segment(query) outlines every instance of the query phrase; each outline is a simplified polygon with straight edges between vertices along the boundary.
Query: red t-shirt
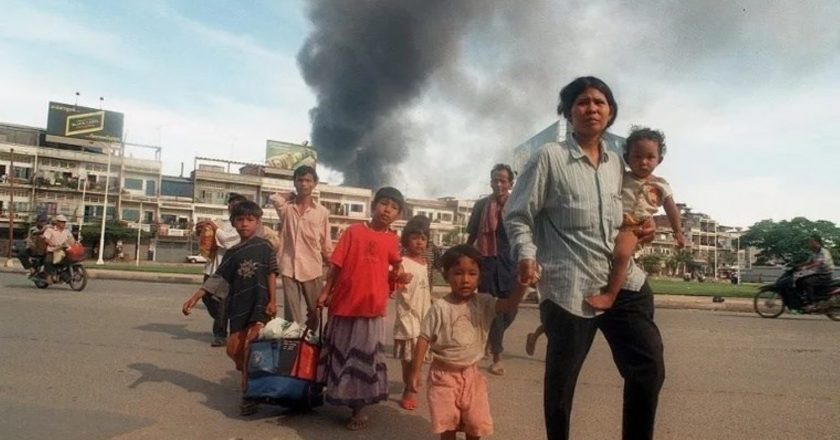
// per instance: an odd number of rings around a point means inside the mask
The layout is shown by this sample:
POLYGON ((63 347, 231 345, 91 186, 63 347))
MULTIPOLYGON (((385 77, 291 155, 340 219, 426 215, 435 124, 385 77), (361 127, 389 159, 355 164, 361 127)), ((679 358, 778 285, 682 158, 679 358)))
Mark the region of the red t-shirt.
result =
POLYGON ((401 260, 397 235, 392 231, 378 232, 371 229, 365 224, 353 224, 341 236, 337 245, 332 254, 330 261, 341 269, 333 289, 333 295, 329 309, 330 315, 346 317, 376 317, 385 316, 390 292, 389 281, 390 266, 399 264, 401 260))

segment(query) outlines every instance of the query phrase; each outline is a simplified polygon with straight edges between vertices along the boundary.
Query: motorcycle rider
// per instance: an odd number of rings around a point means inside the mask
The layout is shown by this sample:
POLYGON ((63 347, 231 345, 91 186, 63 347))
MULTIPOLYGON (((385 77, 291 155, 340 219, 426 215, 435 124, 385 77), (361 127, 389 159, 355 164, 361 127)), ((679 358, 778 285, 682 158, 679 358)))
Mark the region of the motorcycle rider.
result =
POLYGON ((29 229, 25 248, 18 251, 18 257, 24 269, 28 270, 30 276, 34 275, 39 267, 42 263, 41 261, 33 262, 33 258, 43 259, 46 252, 46 245, 42 235, 48 223, 48 217, 44 214, 39 214, 36 219, 36 224, 29 229))
POLYGON ((54 220, 54 225, 43 232, 43 236, 46 241, 47 247, 47 254, 44 264, 44 270, 47 275, 48 280, 52 283, 57 281, 54 279, 57 265, 63 262, 65 255, 64 249, 74 244, 76 240, 66 226, 67 218, 63 215, 59 214, 54 220))
POLYGON ((808 261, 797 266, 798 270, 812 272, 797 279, 797 288, 806 292, 808 304, 811 305, 816 301, 815 288, 818 286, 826 285, 830 283, 832 279, 833 265, 833 259, 829 250, 823 246, 822 238, 816 234, 809 237, 807 244, 812 253, 808 261))

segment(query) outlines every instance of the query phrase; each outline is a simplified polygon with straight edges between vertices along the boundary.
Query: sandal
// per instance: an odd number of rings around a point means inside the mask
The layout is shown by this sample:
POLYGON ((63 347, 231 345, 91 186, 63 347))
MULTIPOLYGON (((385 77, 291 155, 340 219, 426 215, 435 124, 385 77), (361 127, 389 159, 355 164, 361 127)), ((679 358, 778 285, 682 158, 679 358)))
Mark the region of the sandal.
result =
POLYGON ((365 415, 356 416, 352 417, 346 426, 349 430, 353 431, 357 431, 365 429, 368 427, 368 417, 365 415))
POLYGON ((526 337, 526 344, 525 351, 529 356, 533 356, 535 352, 535 345, 537 341, 538 335, 535 333, 529 333, 526 337))
POLYGON ((255 414, 257 411, 257 403, 252 401, 244 400, 240 403, 239 408, 240 412, 240 416, 249 416, 255 414))

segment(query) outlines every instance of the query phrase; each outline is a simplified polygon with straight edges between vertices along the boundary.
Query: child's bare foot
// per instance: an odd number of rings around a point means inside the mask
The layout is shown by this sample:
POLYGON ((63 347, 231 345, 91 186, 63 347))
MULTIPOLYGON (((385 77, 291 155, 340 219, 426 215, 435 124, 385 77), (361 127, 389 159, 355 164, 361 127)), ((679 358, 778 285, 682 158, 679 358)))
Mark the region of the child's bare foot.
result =
POLYGON ((354 414, 351 418, 347 425, 346 425, 349 430, 354 431, 362 430, 368 428, 368 419, 367 415, 361 414, 354 414))
POLYGON ((506 372, 501 360, 500 360, 493 362, 489 368, 489 372, 492 374, 499 376, 504 376, 506 372))
POLYGON ((529 333, 526 337, 526 352, 529 356, 533 356, 535 352, 535 345, 537 341, 539 335, 535 333, 529 333))
POLYGON ((399 406, 406 410, 415 410, 417 407, 416 397, 416 393, 406 390, 403 394, 402 399, 399 406))
POLYGON ((607 310, 612 307, 615 299, 612 295, 606 294, 600 294, 598 295, 591 296, 585 299, 588 304, 593 308, 597 310, 607 310))

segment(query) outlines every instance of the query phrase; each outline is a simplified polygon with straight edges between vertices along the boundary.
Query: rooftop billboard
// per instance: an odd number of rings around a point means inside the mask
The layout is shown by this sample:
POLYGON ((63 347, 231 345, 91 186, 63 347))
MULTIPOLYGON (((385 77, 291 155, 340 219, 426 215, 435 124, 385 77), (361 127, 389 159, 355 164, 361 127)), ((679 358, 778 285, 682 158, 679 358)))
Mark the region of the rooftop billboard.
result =
POLYGON ((289 170, 293 170, 303 165, 307 165, 314 168, 316 166, 317 156, 316 150, 308 146, 272 140, 267 140, 266 149, 266 165, 269 167, 289 170))
POLYGON ((49 108, 47 126, 47 135, 92 141, 111 142, 121 142, 123 133, 123 114, 115 112, 55 102, 49 102, 49 108))

